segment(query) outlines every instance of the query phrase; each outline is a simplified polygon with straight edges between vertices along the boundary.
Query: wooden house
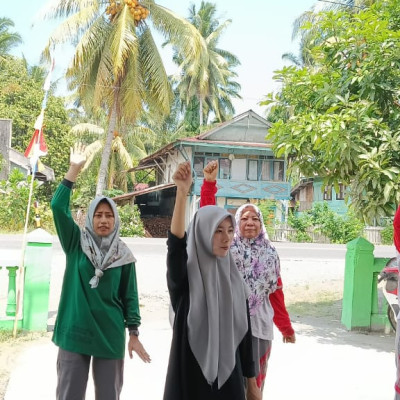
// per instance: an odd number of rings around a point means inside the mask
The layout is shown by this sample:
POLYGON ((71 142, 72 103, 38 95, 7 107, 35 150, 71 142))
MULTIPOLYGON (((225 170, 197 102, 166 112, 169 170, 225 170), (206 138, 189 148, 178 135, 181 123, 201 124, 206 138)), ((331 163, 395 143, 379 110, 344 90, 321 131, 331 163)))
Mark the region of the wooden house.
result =
MULTIPOLYGON (((217 204, 233 212, 241 205, 247 202, 254 202, 264 199, 272 199, 286 204, 290 197, 290 186, 285 177, 286 168, 285 161, 274 156, 271 143, 265 139, 269 126, 268 122, 254 111, 250 110, 195 137, 183 138, 167 145, 156 152, 141 160, 135 170, 145 170, 154 172, 155 180, 152 187, 118 196, 113 199, 118 203, 125 202, 134 202, 139 204, 142 214, 165 215, 171 215, 175 197, 175 186, 172 180, 172 176, 178 164, 189 159, 193 167, 194 175, 194 184, 188 200, 192 206, 192 213, 197 209, 201 186, 203 181, 203 168, 211 160, 219 160, 219 169, 217 179, 217 204)), ((280 214, 276 218, 283 218, 280 214)))
POLYGON ((294 207, 296 212, 301 212, 312 209, 314 204, 325 202, 327 203, 330 209, 340 215, 346 214, 348 208, 345 201, 346 191, 346 187, 340 183, 338 193, 336 193, 335 189, 332 185, 324 186, 322 179, 318 177, 312 178, 304 178, 296 185, 291 188, 291 196, 293 200, 292 206, 294 207))

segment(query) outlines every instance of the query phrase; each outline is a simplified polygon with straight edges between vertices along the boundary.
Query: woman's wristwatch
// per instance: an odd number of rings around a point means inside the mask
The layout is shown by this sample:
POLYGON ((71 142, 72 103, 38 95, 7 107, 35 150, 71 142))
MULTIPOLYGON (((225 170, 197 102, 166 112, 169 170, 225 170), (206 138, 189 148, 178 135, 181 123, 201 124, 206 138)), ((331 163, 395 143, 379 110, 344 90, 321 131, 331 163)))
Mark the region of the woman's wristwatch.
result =
POLYGON ((139 332, 138 328, 132 328, 134 329, 129 329, 129 336, 134 336, 138 337, 139 336, 139 332))

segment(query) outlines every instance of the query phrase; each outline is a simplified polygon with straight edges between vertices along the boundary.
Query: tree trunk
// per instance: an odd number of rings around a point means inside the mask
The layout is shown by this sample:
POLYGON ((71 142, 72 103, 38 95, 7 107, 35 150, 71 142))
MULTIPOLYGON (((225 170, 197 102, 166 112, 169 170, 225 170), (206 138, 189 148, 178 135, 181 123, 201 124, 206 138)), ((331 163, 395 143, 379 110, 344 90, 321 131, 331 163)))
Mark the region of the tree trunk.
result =
POLYGON ((203 125, 203 111, 202 96, 199 96, 199 124, 201 128, 203 125))
POLYGON ((115 98, 110 118, 108 131, 106 141, 103 149, 101 162, 99 170, 98 180, 96 190, 96 196, 101 196, 106 186, 106 181, 111 151, 112 142, 114 137, 114 131, 116 126, 117 116, 116 108, 117 96, 115 98))

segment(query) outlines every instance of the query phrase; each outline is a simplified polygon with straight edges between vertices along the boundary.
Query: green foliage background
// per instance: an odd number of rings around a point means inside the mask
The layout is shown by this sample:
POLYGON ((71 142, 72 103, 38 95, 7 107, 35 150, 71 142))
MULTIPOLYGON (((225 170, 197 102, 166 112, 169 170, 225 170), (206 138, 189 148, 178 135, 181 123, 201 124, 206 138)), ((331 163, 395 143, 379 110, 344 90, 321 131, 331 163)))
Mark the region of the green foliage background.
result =
POLYGON ((381 232, 381 234, 382 244, 387 245, 392 245, 393 243, 393 234, 394 232, 393 225, 392 223, 388 223, 383 229, 381 232))
MULTIPOLYGON (((10 174, 8 181, 0 181, 0 231, 4 233, 10 233, 23 232, 24 228, 31 181, 31 177, 25 178, 24 174, 17 169, 13 169, 10 174)), ((51 210, 47 202, 39 202, 38 210, 40 217, 40 226, 51 233, 55 233, 51 210)), ((35 212, 32 199, 32 205, 30 208, 28 223, 28 230, 32 230, 36 227, 35 212)), ((37 180, 33 182, 33 199, 37 198, 39 189, 37 180)))
POLYGON ((269 107, 270 112, 269 119, 273 124, 269 131, 268 139, 273 140, 275 155, 287 157, 291 175, 310 177, 317 175, 324 179, 324 183, 334 185, 336 190, 340 182, 350 188, 351 207, 355 213, 369 223, 393 214, 400 201, 400 109, 398 100, 400 83, 400 2, 396 0, 376 1, 371 7, 354 10, 350 7, 344 10, 319 13, 313 23, 304 24, 303 28, 308 34, 308 50, 313 62, 296 67, 290 66, 276 72, 274 79, 282 84, 281 92, 269 94, 263 104, 269 107))
MULTIPOLYGON (((12 147, 19 151, 24 153, 33 135, 35 122, 40 113, 44 94, 43 89, 43 81, 37 80, 31 76, 24 60, 10 57, 0 58, 0 118, 12 119, 12 147)), ((69 166, 69 150, 74 139, 69 133, 70 127, 68 123, 68 117, 63 98, 54 96, 50 90, 45 111, 44 126, 44 134, 48 149, 48 154, 40 159, 54 170, 56 181, 60 181, 69 166)), ((49 199, 53 188, 46 186, 41 189, 49 199)))
POLYGON ((311 228, 329 238, 330 242, 333 243, 344 244, 362 235, 364 227, 363 222, 359 219, 350 211, 344 216, 340 216, 331 210, 326 202, 315 204, 313 208, 298 215, 290 215, 289 220, 289 225, 297 231, 292 239, 292 240, 302 242, 311 242, 312 240, 307 230, 311 228))

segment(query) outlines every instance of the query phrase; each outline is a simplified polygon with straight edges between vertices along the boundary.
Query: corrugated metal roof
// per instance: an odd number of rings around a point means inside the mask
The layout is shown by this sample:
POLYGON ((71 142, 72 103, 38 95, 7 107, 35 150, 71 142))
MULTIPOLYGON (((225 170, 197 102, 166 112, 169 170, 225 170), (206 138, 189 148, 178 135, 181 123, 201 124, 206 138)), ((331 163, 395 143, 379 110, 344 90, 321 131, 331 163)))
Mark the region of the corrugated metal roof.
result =
POLYGON ((154 186, 144 189, 128 193, 122 195, 116 196, 112 198, 116 203, 120 201, 132 199, 130 198, 145 194, 160 190, 164 190, 176 186, 175 183, 166 183, 168 184, 163 184, 154 186))

